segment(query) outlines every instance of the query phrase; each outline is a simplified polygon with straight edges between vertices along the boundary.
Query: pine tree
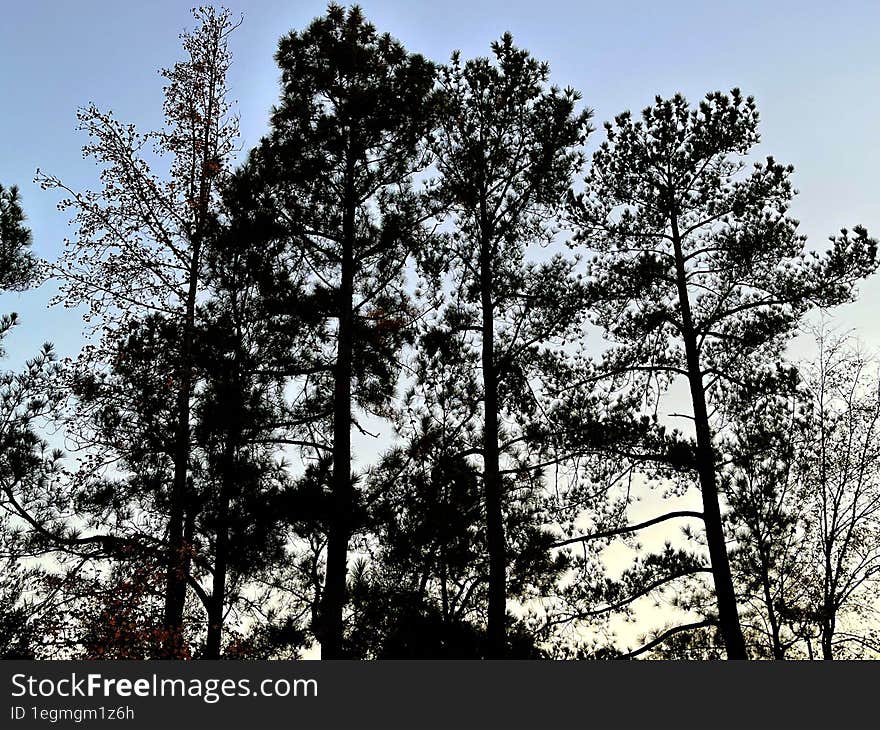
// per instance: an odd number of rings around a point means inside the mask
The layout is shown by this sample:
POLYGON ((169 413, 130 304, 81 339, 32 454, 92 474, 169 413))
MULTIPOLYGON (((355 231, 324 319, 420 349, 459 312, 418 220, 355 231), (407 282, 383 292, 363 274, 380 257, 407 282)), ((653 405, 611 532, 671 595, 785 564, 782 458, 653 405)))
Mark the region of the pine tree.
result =
POLYGON ((326 15, 313 21, 306 30, 283 36, 276 57, 282 73, 282 97, 272 114, 271 130, 243 170, 238 190, 247 189, 258 210, 271 211, 275 218, 249 233, 254 246, 283 240, 276 271, 269 273, 266 296, 278 327, 300 328, 304 318, 312 321, 301 329, 315 351, 304 357, 293 351, 289 364, 280 368, 298 382, 302 398, 290 423, 307 433, 289 438, 313 455, 319 467, 308 474, 324 473, 331 497, 327 515, 326 575, 315 629, 325 658, 339 657, 343 652, 348 545, 356 526, 357 494, 351 464, 351 429, 359 426, 357 411, 380 416, 386 412, 397 372, 396 353, 405 338, 405 326, 410 316, 402 286, 405 263, 424 235, 420 225, 425 216, 420 197, 412 190, 412 177, 427 165, 423 141, 431 126, 434 67, 421 56, 410 54, 394 38, 376 31, 356 6, 348 10, 331 4, 326 15), (283 289, 287 270, 292 287, 283 289))
POLYGON ((439 208, 450 217, 454 229, 447 246, 425 260, 423 268, 436 282, 449 271, 453 289, 437 337, 465 338, 465 348, 477 352, 480 377, 479 415, 481 442, 476 451, 482 459, 489 579, 487 627, 489 657, 505 655, 507 549, 504 528, 507 491, 504 481, 537 469, 536 464, 505 469, 502 463, 522 441, 507 431, 529 422, 538 409, 532 387, 550 345, 559 345, 572 335, 579 320, 582 290, 573 274, 574 263, 558 255, 539 265, 525 261, 526 248, 554 239, 553 219, 583 158, 579 148, 589 131, 590 111, 575 111, 579 96, 574 90, 548 87, 549 67, 515 46, 509 33, 492 45, 493 59, 479 58, 462 63, 457 53, 441 75, 442 121, 431 141, 439 177, 434 191, 439 208))
POLYGON ((607 137, 593 157, 584 192, 571 200, 570 219, 578 227, 577 242, 596 254, 589 264, 595 301, 593 316, 613 345, 600 366, 602 373, 641 377, 645 392, 656 392, 677 376, 687 380, 695 435, 694 453, 721 631, 729 658, 747 658, 722 522, 714 414, 723 414, 727 391, 774 385, 785 370, 780 364, 782 348, 803 314, 813 306, 829 306, 853 298, 853 284, 875 268, 876 244, 862 228, 841 232, 825 255, 805 254, 804 241, 787 211, 794 192, 790 180, 792 169, 769 158, 746 172, 743 157, 758 140, 758 115, 754 100, 735 89, 729 94, 711 93, 693 109, 682 96, 659 98, 636 119, 627 111, 605 126, 607 137))
POLYGON ((27 287, 33 283, 37 272, 37 262, 30 250, 32 240, 30 230, 24 225, 25 217, 21 204, 19 189, 15 186, 6 189, 0 184, 0 291, 11 291, 27 287))
POLYGON ((205 383, 196 410, 195 440, 204 461, 198 496, 200 507, 196 530, 200 552, 208 564, 196 571, 209 582, 210 589, 199 589, 208 617, 203 658, 220 658, 225 618, 232 609, 241 610, 243 593, 255 590, 255 581, 272 582, 270 572, 280 566, 285 557, 284 545, 288 528, 282 503, 289 486, 288 464, 277 456, 278 423, 283 420, 284 379, 274 376, 272 365, 292 347, 286 332, 274 332, 271 320, 262 316, 261 302, 249 277, 254 273, 235 246, 217 245, 213 240, 207 255, 213 297, 203 305, 201 319, 205 323, 198 334, 196 362, 205 383))
POLYGON ((729 508, 729 525, 736 542, 731 558, 735 584, 746 612, 747 640, 754 656, 787 659, 803 634, 796 626, 801 615, 804 583, 804 506, 798 498, 798 455, 801 451, 805 414, 810 407, 803 391, 795 380, 787 382, 781 392, 760 394, 746 400, 730 400, 731 432, 723 446, 727 464, 720 483, 729 508))
MULTIPOLYGON (((45 618, 53 602, 38 600, 43 571, 37 566, 24 564, 26 559, 44 553, 48 519, 54 516, 52 505, 52 485, 60 454, 51 449, 39 433, 40 423, 53 412, 56 401, 53 395, 52 381, 57 372, 53 347, 48 343, 18 372, 0 372, 0 545, 5 561, 0 580, 1 607, 0 612, 0 656, 7 658, 33 658, 38 649, 38 621, 45 618)), ((5 188, 0 184, 0 293, 25 289, 39 282, 40 264, 31 251, 32 240, 17 187, 5 188)), ((17 314, 0 316, 0 358, 4 355, 2 340, 19 322, 17 314)))
MULTIPOLYGON (((488 652, 485 628, 488 563, 484 512, 482 474, 474 457, 480 441, 471 409, 479 400, 474 368, 466 355, 450 356, 456 346, 450 341, 432 366, 418 365, 419 382, 414 385, 396 422, 404 444, 391 449, 367 476, 365 502, 368 506, 367 560, 360 564, 353 580, 351 641, 358 655, 370 658, 483 658, 488 652)), ((543 591, 565 571, 566 561, 557 560, 546 551, 547 534, 542 530, 542 472, 525 468, 514 483, 522 496, 506 505, 504 531, 510 548, 508 597, 524 604, 543 591)), ((537 658, 544 655, 522 621, 508 617, 508 657, 537 658)))

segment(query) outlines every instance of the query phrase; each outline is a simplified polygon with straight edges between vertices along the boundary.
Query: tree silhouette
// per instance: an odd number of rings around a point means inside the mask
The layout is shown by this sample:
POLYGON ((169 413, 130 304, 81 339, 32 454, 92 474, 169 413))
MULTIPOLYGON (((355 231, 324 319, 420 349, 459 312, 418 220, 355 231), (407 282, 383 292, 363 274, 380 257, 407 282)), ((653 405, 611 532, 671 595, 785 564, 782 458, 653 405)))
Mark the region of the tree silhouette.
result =
POLYGON ((165 128, 160 131, 143 134, 93 105, 79 111, 80 129, 91 137, 83 152, 103 166, 101 192, 75 192, 56 177, 38 172, 37 179, 44 188, 60 189, 68 195, 60 208, 74 210, 78 238, 67 243, 67 252, 56 271, 62 282, 61 300, 68 306, 88 304, 90 317, 98 317, 104 335, 101 347, 84 350, 84 356, 104 361, 114 349, 118 331, 129 320, 151 313, 161 315, 179 329, 173 385, 175 410, 174 465, 168 509, 167 571, 165 613, 169 656, 179 651, 190 552, 185 536, 189 505, 188 478, 191 443, 191 402, 193 395, 193 342, 196 325, 197 300, 203 287, 203 245, 218 216, 218 186, 227 172, 237 132, 237 119, 229 114, 226 78, 231 59, 227 46, 229 34, 237 27, 228 11, 204 7, 193 11, 198 27, 180 36, 186 59, 163 71, 165 128), (168 176, 163 179, 153 172, 147 159, 151 150, 170 161, 168 176))
POLYGON ((849 645, 857 647, 870 640, 859 629, 846 625, 846 619, 862 619, 873 614, 880 584, 880 544, 877 537, 880 526, 880 453, 878 449, 878 430, 880 426, 880 393, 878 389, 878 365, 849 339, 819 329, 816 333, 819 352, 815 363, 804 371, 805 384, 811 403, 802 438, 802 447, 797 460, 797 500, 805 510, 806 534, 799 556, 804 562, 807 585, 805 607, 807 615, 814 617, 823 659, 831 660, 849 645))
POLYGON ((212 278, 214 294, 202 319, 208 323, 199 334, 196 361, 204 376, 204 387, 196 412, 195 440, 204 456, 202 486, 196 496, 200 505, 196 531, 201 553, 210 563, 210 567, 196 571, 210 581, 210 591, 201 595, 208 617, 203 658, 220 658, 224 619, 232 609, 239 610, 245 593, 253 587, 248 582, 284 561, 285 515, 279 507, 290 480, 284 463, 276 461, 272 443, 273 427, 280 419, 279 403, 283 400, 282 384, 263 369, 272 356, 273 338, 265 339, 265 321, 254 315, 247 287, 238 288, 234 263, 225 259, 223 273, 212 278))
MULTIPOLYGON (((445 379, 449 394, 445 413, 436 403, 431 410, 403 411, 400 417, 404 445, 391 450, 368 475, 365 498, 368 509, 368 559, 359 564, 352 582, 353 627, 349 638, 355 655, 382 658, 428 657, 449 658, 482 658, 489 652, 484 627, 487 601, 487 561, 482 475, 470 455, 479 440, 470 419, 462 423, 455 417, 470 404, 460 401, 461 372, 453 370, 433 381, 435 388, 445 379), (404 424, 422 414, 412 430, 404 424)), ((509 594, 512 599, 526 601, 555 580, 565 567, 564 561, 555 561, 546 553, 546 536, 540 525, 539 476, 529 481, 521 478, 516 484, 528 495, 505 513, 505 533, 511 546, 509 594)), ((523 623, 508 616, 508 657, 533 659, 543 654, 523 623)))
MULTIPOLYGON (((22 372, 0 372, 0 546, 5 562, 0 581, 2 604, 0 611, 0 654, 5 658, 33 658, 37 639, 35 621, 42 613, 33 596, 28 594, 28 586, 39 581, 41 571, 33 566, 25 567, 21 561, 41 552, 35 541, 35 529, 42 527, 36 515, 45 514, 47 493, 44 486, 56 468, 58 456, 39 435, 41 421, 51 412, 54 401, 46 397, 47 387, 55 373, 54 354, 52 346, 46 343, 36 357, 27 361, 22 372)), ((25 289, 38 281, 38 263, 30 249, 32 241, 31 232, 25 225, 25 217, 17 187, 5 188, 0 184, 0 293, 25 289)), ((1 341, 19 322, 16 313, 0 316, 0 357, 5 356, 1 341)))
POLYGON ((439 176, 434 193, 440 209, 449 215, 454 229, 443 248, 423 258, 430 285, 437 288, 439 277, 449 271, 452 289, 440 330, 433 338, 463 337, 464 351, 476 351, 481 379, 479 401, 480 443, 473 452, 482 458, 489 578, 487 625, 489 657, 501 657, 505 652, 507 554, 504 531, 505 475, 526 474, 537 465, 521 465, 502 470, 502 454, 523 440, 506 431, 529 422, 537 409, 531 383, 541 369, 545 344, 562 342, 575 331, 582 306, 581 289, 572 272, 573 263, 558 255, 541 265, 525 261, 526 246, 553 240, 553 217, 583 159, 579 148, 589 131, 590 111, 575 112, 579 95, 573 90, 548 87, 549 67, 515 46, 508 33, 492 45, 493 59, 479 58, 462 63, 456 53, 440 75, 442 120, 431 144, 439 176))
MULTIPOLYGON (((354 528, 357 497, 351 466, 351 433, 357 408, 382 415, 393 389, 394 355, 409 316, 402 288, 403 266, 422 236, 420 225, 425 216, 418 196, 411 189, 411 177, 427 164, 422 142, 431 124, 433 66, 420 56, 407 53, 402 45, 367 22, 359 9, 330 5, 326 15, 313 21, 305 31, 288 33, 280 42, 276 58, 282 72, 282 98, 272 114, 272 128, 243 171, 256 177, 250 185, 263 206, 273 211, 286 239, 285 262, 310 273, 305 289, 309 304, 319 315, 321 358, 312 366, 305 399, 316 406, 310 417, 318 434, 307 445, 321 459, 331 458, 326 573, 316 631, 324 658, 342 655, 348 547, 354 528)), ((296 311, 279 312, 278 326, 299 315, 296 311)))
POLYGON ((791 169, 769 158, 746 173, 743 157, 758 140, 755 100, 734 89, 730 94, 711 93, 693 109, 681 95, 657 100, 636 121, 628 111, 606 125, 607 138, 594 155, 583 193, 571 199, 570 218, 579 229, 577 242, 596 253, 589 265, 596 299, 592 314, 613 344, 600 366, 606 373, 642 374, 645 390, 658 389, 679 375, 688 381, 695 438, 695 470, 698 475, 721 632, 730 658, 747 658, 726 545, 719 495, 717 450, 712 413, 723 412, 726 393, 777 380, 783 345, 804 312, 815 306, 827 306, 852 299, 854 283, 875 268, 876 244, 862 228, 842 232, 825 255, 806 255, 794 220, 786 214, 793 192, 790 180, 791 169))
POLYGON ((804 581, 804 565, 802 561, 804 510, 798 499, 798 465, 805 405, 802 393, 790 387, 789 392, 736 404, 734 432, 725 452, 731 455, 722 486, 730 510, 729 521, 737 545, 731 556, 735 582, 747 613, 746 622, 751 627, 746 633, 753 655, 784 659, 801 637, 794 626, 802 605, 804 581))
POLYGON ((30 250, 32 241, 30 230, 24 225, 25 215, 21 205, 19 190, 16 186, 5 188, 0 184, 0 291, 9 291, 24 288, 32 284, 37 272, 37 263, 30 250))

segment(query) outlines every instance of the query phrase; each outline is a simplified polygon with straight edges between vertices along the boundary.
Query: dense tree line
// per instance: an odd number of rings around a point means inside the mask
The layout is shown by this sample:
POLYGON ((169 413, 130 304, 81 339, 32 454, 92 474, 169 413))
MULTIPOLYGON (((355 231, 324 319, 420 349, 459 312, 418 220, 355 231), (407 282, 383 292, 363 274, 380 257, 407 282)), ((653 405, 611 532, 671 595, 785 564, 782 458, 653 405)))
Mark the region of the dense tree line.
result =
MULTIPOLYGON (((279 40, 280 95, 260 144, 236 160, 237 121, 226 82, 237 21, 226 9, 198 8, 195 29, 182 34, 183 58, 165 71, 163 128, 146 134, 91 104, 78 113, 87 155, 101 166, 99 189, 77 191, 52 174, 37 172, 43 189, 61 191, 77 231, 56 263, 35 260, 18 192, 0 187, 0 288, 11 291, 53 276, 61 285, 56 304, 84 310, 88 339, 78 356, 57 362, 50 346, 0 381, 0 506, 4 569, 0 577, 0 650, 6 656, 134 658, 296 657, 318 646, 322 657, 837 658, 880 654, 880 395, 877 363, 852 337, 833 332, 825 312, 850 300, 876 267, 876 242, 859 226, 842 231, 818 252, 809 249, 790 213, 793 167, 749 156, 759 139, 757 104, 738 90, 708 93, 695 107, 679 94, 608 122, 591 158, 592 115, 575 89, 553 86, 549 67, 503 34, 484 57, 432 62, 372 26, 358 9, 330 5, 325 15, 279 40), (787 345, 797 336, 813 337, 815 362, 790 362, 787 345), (639 542, 665 526, 666 545, 645 549, 639 542)), ((13 314, 0 322, 0 336, 18 322, 13 314)))

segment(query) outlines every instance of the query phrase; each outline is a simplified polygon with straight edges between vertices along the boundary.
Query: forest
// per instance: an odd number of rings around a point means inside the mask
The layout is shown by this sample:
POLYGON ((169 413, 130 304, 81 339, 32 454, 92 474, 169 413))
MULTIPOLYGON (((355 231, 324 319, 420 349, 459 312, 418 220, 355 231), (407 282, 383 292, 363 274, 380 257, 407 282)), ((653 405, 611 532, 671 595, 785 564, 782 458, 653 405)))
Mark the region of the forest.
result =
MULTIPOLYGON (((0 292, 19 292, 52 280, 59 288, 52 305, 82 311, 85 340, 79 354, 61 358, 48 343, 21 367, 0 369, 0 657, 47 659, 794 659, 873 659, 880 651, 880 359, 833 315, 876 283, 877 242, 857 220, 822 242, 807 241, 790 211, 796 192, 789 162, 755 154, 761 127, 756 99, 739 89, 633 100, 636 109, 601 122, 576 89, 556 85, 549 66, 505 32, 479 57, 424 58, 370 23, 361 8, 331 5, 310 24, 282 35, 275 50, 279 88, 263 137, 253 149, 240 148, 238 113, 228 78, 241 16, 225 8, 199 7, 161 77, 164 125, 146 132, 91 102, 77 110, 84 164, 98 165, 100 186, 84 190, 41 166, 35 180, 72 226, 56 261, 37 257, 18 180, 0 180, 0 292), (792 355, 794 341, 811 343, 809 359, 792 355)), ((9 312, 0 318, 0 338, 29 322, 9 312)))

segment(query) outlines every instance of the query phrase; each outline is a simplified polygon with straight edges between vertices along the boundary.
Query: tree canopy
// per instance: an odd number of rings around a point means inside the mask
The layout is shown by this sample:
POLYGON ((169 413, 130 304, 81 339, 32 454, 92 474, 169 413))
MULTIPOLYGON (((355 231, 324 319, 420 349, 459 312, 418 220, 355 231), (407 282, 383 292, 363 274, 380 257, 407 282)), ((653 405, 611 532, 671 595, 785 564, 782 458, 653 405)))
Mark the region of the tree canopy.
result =
MULTIPOLYGON (((854 301, 877 266, 877 242, 858 224, 814 247, 792 216, 794 167, 753 153, 760 139, 757 101, 739 90, 712 91, 692 105, 681 93, 617 115, 597 135, 581 96, 506 32, 475 58, 427 59, 369 22, 361 8, 330 5, 324 14, 278 41, 279 96, 253 149, 240 149, 231 70, 238 20, 227 9, 199 8, 163 78, 162 126, 147 133, 90 103, 78 112, 84 156, 99 165, 95 189, 78 188, 39 170, 35 181, 58 194, 75 230, 56 263, 37 261, 17 187, 0 187, 0 292, 21 291, 50 275, 61 287, 54 303, 82 311, 87 336, 80 353, 58 362, 49 344, 16 372, 0 373, 0 657, 148 658, 294 658, 320 651, 322 658, 854 658, 880 655, 880 483, 878 361, 853 335, 833 332, 834 307, 854 301), (790 346, 797 337, 816 354, 795 359, 790 346)), ((0 319, 0 339, 19 321, 10 314, 0 319)))

